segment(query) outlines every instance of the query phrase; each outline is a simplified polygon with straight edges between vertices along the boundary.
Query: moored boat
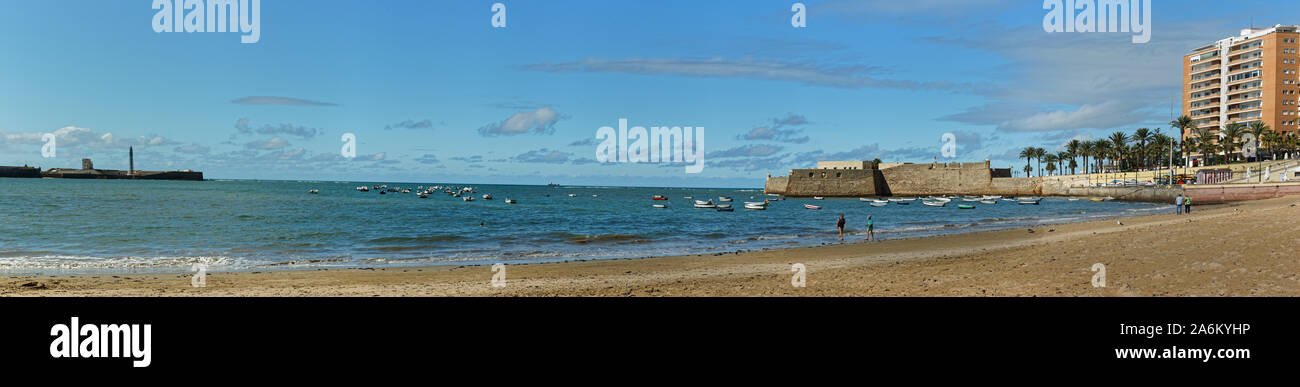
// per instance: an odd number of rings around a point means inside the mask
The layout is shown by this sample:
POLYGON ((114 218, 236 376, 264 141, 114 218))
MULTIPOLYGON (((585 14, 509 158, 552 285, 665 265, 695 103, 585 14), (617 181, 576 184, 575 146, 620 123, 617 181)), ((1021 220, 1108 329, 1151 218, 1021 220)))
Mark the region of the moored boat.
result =
POLYGON ((808 204, 806 204, 804 205, 805 209, 814 210, 818 210, 823 209, 821 208, 823 207, 814 205, 808 204))

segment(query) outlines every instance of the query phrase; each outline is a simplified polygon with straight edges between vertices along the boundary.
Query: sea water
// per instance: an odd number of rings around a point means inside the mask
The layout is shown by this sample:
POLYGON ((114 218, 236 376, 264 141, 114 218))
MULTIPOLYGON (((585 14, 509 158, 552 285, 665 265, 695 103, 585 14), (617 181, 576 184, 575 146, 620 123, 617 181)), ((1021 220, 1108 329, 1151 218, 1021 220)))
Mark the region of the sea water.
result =
POLYGON ((758 189, 647 188, 580 186, 534 186, 427 183, 292 181, 146 181, 0 178, 0 274, 36 274, 188 272, 194 264, 207 264, 209 271, 222 271, 518 263, 699 254, 818 245, 837 241, 836 217, 845 214, 850 241, 863 240, 867 215, 873 216, 878 238, 888 239, 1024 227, 1166 211, 1168 206, 1145 203, 1073 201, 1049 197, 1036 206, 1000 201, 995 206, 955 201, 946 207, 927 207, 919 203, 873 207, 855 198, 773 200, 766 211, 744 210, 744 202, 771 199, 758 189), (472 203, 437 191, 421 200, 414 191, 419 185, 477 186, 472 203), (734 213, 694 208, 687 196, 702 200, 733 197, 734 213), (412 193, 357 192, 357 186, 385 185, 412 189, 412 193), (959 210, 957 204, 974 204, 977 209, 959 210), (806 210, 804 204, 822 205, 823 210, 806 210), (651 201, 654 195, 665 195, 668 201, 651 201), (495 199, 485 201, 480 195, 491 193, 495 199), (667 209, 652 208, 652 204, 667 204, 667 209))

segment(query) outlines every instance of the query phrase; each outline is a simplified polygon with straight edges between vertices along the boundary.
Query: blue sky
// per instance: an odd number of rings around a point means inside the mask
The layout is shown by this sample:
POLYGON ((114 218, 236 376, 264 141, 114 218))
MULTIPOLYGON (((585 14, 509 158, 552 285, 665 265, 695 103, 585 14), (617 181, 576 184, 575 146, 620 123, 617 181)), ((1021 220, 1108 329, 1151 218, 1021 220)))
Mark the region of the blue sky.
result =
POLYGON ((0 165, 79 166, 79 158, 92 157, 99 168, 126 168, 126 147, 135 145, 138 169, 201 169, 208 178, 493 183, 759 187, 767 174, 780 175, 830 158, 928 162, 940 156, 944 132, 958 137, 957 162, 991 159, 996 167, 1023 165, 1014 154, 1027 145, 1053 149, 1072 138, 1099 138, 1116 130, 1167 128, 1171 105, 1178 105, 1181 57, 1195 47, 1235 34, 1243 27, 1300 23, 1300 9, 1287 1, 1154 1, 1152 42, 1132 45, 1128 33, 1050 34, 1044 31, 1042 2, 1033 0, 807 1, 807 28, 791 27, 791 1, 262 1, 260 42, 241 45, 238 33, 154 33, 152 0, 94 1, 0 1, 0 165), (595 131, 622 118, 634 125, 705 126, 705 172, 686 175, 681 165, 595 163, 595 131), (339 155, 343 133, 356 134, 358 158, 346 159, 339 155), (42 158, 41 134, 57 135, 58 157, 42 158), (492 28, 493 2, 505 3, 507 28, 492 28))

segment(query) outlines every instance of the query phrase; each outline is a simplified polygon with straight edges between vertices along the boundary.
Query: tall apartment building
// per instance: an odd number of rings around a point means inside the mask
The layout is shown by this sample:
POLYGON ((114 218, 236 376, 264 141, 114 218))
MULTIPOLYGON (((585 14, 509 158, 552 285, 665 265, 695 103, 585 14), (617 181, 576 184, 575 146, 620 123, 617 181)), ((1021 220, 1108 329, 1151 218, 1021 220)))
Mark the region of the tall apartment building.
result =
MULTIPOLYGON (((1300 57, 1300 26, 1277 26, 1272 27, 1243 29, 1239 36, 1227 38, 1196 49, 1184 58, 1183 114, 1192 117, 1198 128, 1209 128, 1216 134, 1225 125, 1236 122, 1247 124, 1256 121, 1261 121, 1277 132, 1296 133, 1300 119, 1300 93, 1300 64, 1296 64, 1300 57)), ((1195 135, 1190 131, 1183 133, 1184 138, 1195 135)))

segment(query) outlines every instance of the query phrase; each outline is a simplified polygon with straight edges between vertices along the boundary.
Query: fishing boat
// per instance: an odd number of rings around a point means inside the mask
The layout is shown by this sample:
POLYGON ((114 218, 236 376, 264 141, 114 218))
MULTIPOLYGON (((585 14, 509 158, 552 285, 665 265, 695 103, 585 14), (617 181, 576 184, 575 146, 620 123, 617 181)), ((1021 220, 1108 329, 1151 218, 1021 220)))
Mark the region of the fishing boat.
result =
POLYGON ((367 192, 371 189, 369 187, 362 186, 356 187, 356 189, 359 192, 367 192))
POLYGON ((805 204, 804 207, 805 209, 814 210, 819 210, 823 208, 820 206, 813 205, 809 204, 805 204))
POLYGON ((492 200, 493 198, 494 197, 490 194, 485 194, 481 197, 485 200, 492 200))
POLYGON ((507 198, 506 200, 505 198, 505 203, 510 204, 517 204, 517 202, 516 200, 507 198))
POLYGON ((716 208, 716 204, 714 204, 712 200, 704 201, 699 200, 695 200, 694 205, 695 208, 716 208))
POLYGON ((319 190, 317 189, 312 189, 308 191, 310 195, 311 194, 318 194, 319 192, 319 190))
POLYGON ((663 204, 655 204, 651 206, 654 208, 661 208, 659 209, 667 208, 667 206, 663 204))
POLYGON ((963 205, 958 205, 958 208, 961 209, 975 209, 976 207, 972 205, 968 205, 962 204, 963 205))
POLYGON ((762 202, 746 202, 743 204, 748 205, 760 205, 764 206, 768 205, 768 202, 766 201, 762 202))
POLYGON ((731 202, 734 200, 730 197, 725 196, 721 196, 717 198, 719 202, 731 202))
POLYGON ((727 209, 732 208, 732 205, 730 204, 718 204, 717 203, 716 208, 721 209, 727 209))
POLYGON ((937 207, 943 207, 947 205, 949 203, 946 201, 923 201, 922 204, 926 206, 937 207))
POLYGON ((665 196, 661 195, 654 195, 652 198, 652 200, 660 201, 664 201, 668 200, 665 196))
POLYGON ((825 198, 820 196, 817 196, 813 197, 813 200, 824 200, 825 198))
POLYGON ((979 203, 987 205, 995 205, 997 204, 997 200, 991 199, 983 199, 985 200, 980 200, 979 203))
POLYGON ((962 198, 961 200, 964 202, 979 202, 984 199, 978 198, 962 198))
POLYGON ((475 199, 471 196, 463 196, 462 199, 466 202, 470 202, 474 200, 475 199))
POLYGON ((860 198, 858 199, 862 202, 871 202, 875 199, 865 198, 860 198))
POLYGON ((422 199, 424 198, 428 198, 428 196, 426 193, 420 192, 422 193, 417 194, 417 197, 422 199))
POLYGON ((1102 202, 1106 199, 1102 198, 1090 198, 1089 201, 1096 202, 1102 202))
POLYGON ((1017 203, 1021 205, 1038 205, 1043 198, 1018 198, 1017 203))
POLYGON ((577 194, 573 194, 572 193, 568 194, 568 197, 577 197, 577 194))
POLYGON ((765 210, 767 206, 760 204, 756 204, 758 205, 746 203, 744 207, 745 209, 750 210, 765 210))
POLYGON ((888 205, 888 202, 882 202, 884 203, 878 202, 871 202, 869 205, 872 207, 883 207, 888 205))

